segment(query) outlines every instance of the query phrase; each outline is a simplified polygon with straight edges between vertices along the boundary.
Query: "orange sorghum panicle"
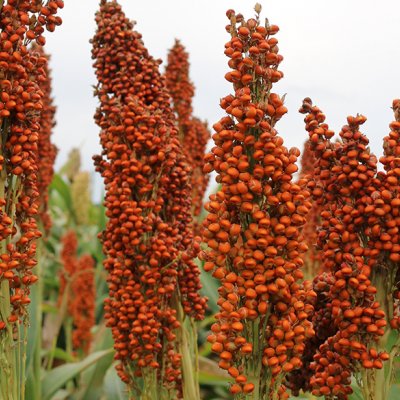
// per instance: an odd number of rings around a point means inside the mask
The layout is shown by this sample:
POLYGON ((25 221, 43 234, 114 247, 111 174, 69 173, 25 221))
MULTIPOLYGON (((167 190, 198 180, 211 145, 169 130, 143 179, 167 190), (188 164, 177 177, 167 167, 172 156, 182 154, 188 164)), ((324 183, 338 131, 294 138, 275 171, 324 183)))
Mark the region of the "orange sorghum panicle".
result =
POLYGON ((66 233, 62 238, 61 260, 63 265, 60 276, 59 303, 60 305, 66 295, 66 303, 68 314, 72 319, 73 326, 72 335, 72 348, 76 351, 80 350, 87 354, 92 338, 91 329, 95 324, 95 284, 94 280, 95 266, 94 260, 92 256, 85 254, 78 258, 78 239, 75 231, 71 230, 66 233))
POLYGON ((189 77, 189 71, 190 67, 189 60, 189 56, 184 47, 179 40, 176 40, 174 45, 170 50, 168 54, 168 63, 166 67, 165 75, 167 88, 173 101, 174 110, 177 116, 179 126, 181 126, 189 121, 192 117, 193 110, 192 105, 192 100, 194 96, 195 90, 194 86, 189 77))
POLYGON ((195 91, 194 86, 189 77, 189 65, 188 54, 185 50, 184 46, 177 40, 168 55, 168 64, 165 71, 166 83, 169 92, 172 98, 179 128, 179 133, 184 153, 191 168, 192 202, 193 216, 199 216, 202 209, 204 195, 207 188, 209 178, 208 174, 203 174, 204 159, 204 155, 207 143, 210 137, 210 133, 206 124, 199 119, 193 116, 192 100, 195 91))
POLYGON ((101 156, 94 156, 96 168, 103 176, 106 190, 105 203, 108 220, 106 228, 101 237, 106 258, 104 264, 108 273, 109 297, 105 303, 105 317, 114 337, 118 374, 129 385, 138 377, 154 377, 157 390, 168 390, 179 399, 182 395, 181 380, 181 354, 177 352, 176 330, 180 325, 177 316, 176 303, 180 301, 186 313, 197 319, 204 318, 205 300, 199 296, 200 283, 199 270, 192 260, 199 250, 199 244, 193 241, 191 210, 189 167, 181 151, 175 120, 165 82, 159 71, 160 61, 151 57, 144 45, 140 34, 133 30, 133 24, 127 19, 118 3, 103 1, 96 16, 97 31, 92 41, 94 65, 98 82, 96 93, 101 102, 94 118, 101 128, 100 139, 103 150, 101 156))
MULTIPOLYGON (((60 272, 60 278, 59 297, 58 304, 60 305, 62 301, 63 297, 68 285, 68 282, 71 278, 76 272, 78 268, 77 261, 78 243, 78 239, 75 231, 71 230, 62 236, 61 240, 62 246, 60 257, 62 264, 62 268, 60 272)), ((66 296, 70 297, 68 292, 66 296)))
MULTIPOLYGON (((367 119, 361 115, 347 118, 348 124, 341 129, 340 136, 341 140, 334 143, 330 140, 334 134, 325 122, 325 115, 306 98, 300 111, 306 114, 305 120, 310 142, 316 161, 313 179, 308 185, 315 199, 321 207, 321 219, 318 237, 318 244, 322 252, 323 266, 328 272, 315 277, 314 286, 318 295, 313 320, 316 337, 309 342, 309 348, 316 352, 310 365, 312 373, 311 378, 291 382, 296 391, 301 388, 311 389, 314 395, 334 396, 339 399, 346 399, 351 392, 351 375, 363 368, 382 368, 382 361, 387 358, 387 353, 377 351, 372 347, 384 333, 385 322, 385 314, 376 298, 377 289, 372 282, 372 271, 376 266, 380 251, 372 246, 368 239, 368 231, 371 221, 368 217, 368 207, 380 185, 376 178, 377 168, 377 160, 368 147, 368 140, 358 129, 367 119)), ((307 363, 311 362, 310 351, 307 356, 307 363)), ((307 368, 303 374, 308 375, 307 368)))
POLYGON ((92 338, 91 330, 95 324, 95 304, 96 300, 95 283, 95 263, 93 257, 88 254, 83 254, 78 260, 78 267, 74 277, 72 277, 71 290, 73 296, 71 304, 71 309, 70 313, 73 319, 73 323, 72 342, 74 350, 83 350, 84 353, 88 353, 92 338))
MULTIPOLYGON (((317 245, 318 233, 317 228, 320 223, 320 219, 321 205, 314 201, 310 210, 306 217, 306 222, 303 228, 302 232, 304 240, 308 247, 307 251, 304 255, 304 264, 303 271, 306 279, 313 280, 316 275, 320 272, 323 265, 321 258, 321 252, 317 245)), ((312 177, 314 173, 315 158, 311 149, 310 141, 308 139, 304 145, 304 149, 302 154, 301 161, 300 179, 304 181, 306 185, 312 177)), ((314 190, 320 190, 315 188, 314 188, 314 190)))
POLYGON ((393 314, 388 316, 390 320, 390 324, 393 329, 400 329, 400 268, 398 268, 400 257, 400 236, 399 238, 400 214, 400 99, 395 99, 392 106, 394 113, 395 119, 389 126, 391 130, 390 135, 384 138, 384 155, 380 160, 384 167, 386 174, 382 173, 378 173, 378 178, 382 180, 383 190, 380 197, 384 202, 387 208, 389 204, 391 211, 389 219, 387 213, 381 217, 381 225, 383 224, 385 228, 381 235, 385 233, 385 243, 381 246, 389 252, 389 266, 388 270, 391 271, 388 287, 389 291, 392 283, 395 287, 392 296, 394 305, 393 314))
POLYGON ((55 116, 56 108, 53 104, 53 100, 51 96, 51 78, 50 71, 48 64, 50 57, 46 54, 41 46, 34 46, 33 51, 38 53, 42 57, 46 57, 47 61, 44 67, 45 75, 46 79, 39 81, 40 87, 43 93, 42 102, 43 107, 41 112, 40 129, 38 143, 38 190, 40 194, 39 201, 39 212, 45 233, 49 231, 51 227, 51 219, 48 210, 48 189, 54 174, 54 165, 57 154, 57 147, 52 143, 51 138, 55 124, 55 116))
POLYGON ((258 4, 256 19, 245 20, 242 15, 230 10, 226 13, 231 22, 226 28, 233 38, 224 46, 231 70, 224 76, 234 86, 234 93, 223 98, 220 105, 228 114, 213 126, 215 147, 206 157, 205 172, 216 171, 221 190, 211 196, 206 206, 208 214, 204 222, 203 237, 209 249, 203 253, 205 271, 212 271, 214 277, 220 280, 217 321, 211 328, 212 332, 208 339, 212 344, 212 350, 220 355, 219 365, 235 379, 230 391, 238 396, 255 391, 255 396, 264 399, 287 398, 288 394, 283 384, 285 376, 291 371, 300 368, 305 340, 315 335, 309 319, 313 311, 311 300, 316 296, 308 282, 302 286, 298 282, 302 277, 303 253, 308 249, 300 233, 311 205, 304 181, 293 182, 299 151, 295 148, 288 150, 274 127, 276 123, 287 111, 280 96, 271 92, 273 84, 281 79, 283 74, 278 68, 283 58, 278 52, 277 41, 274 36, 278 31, 277 25, 260 25, 258 4))
MULTIPOLYGON (((0 104, 0 122, 2 138, 0 156, 1 182, 0 189, 0 222, 1 226, 0 241, 0 283, 3 295, 0 301, 7 303, 3 284, 8 281, 10 305, 6 304, 1 318, 12 324, 24 318, 27 312, 26 307, 29 302, 29 286, 37 280, 31 269, 35 266, 36 240, 40 235, 37 225, 39 191, 38 184, 39 165, 38 161, 41 129, 44 94, 41 85, 47 78, 46 74, 47 58, 34 51, 28 50, 27 46, 33 41, 40 45, 46 43, 43 36, 44 28, 51 30, 57 25, 61 25, 61 18, 56 16, 58 9, 64 7, 61 0, 54 1, 43 7, 41 2, 8 0, 1 8, 0 13, 0 85, 1 89, 0 104)), ((8 324, 3 320, 0 324, 3 328, 8 324)))

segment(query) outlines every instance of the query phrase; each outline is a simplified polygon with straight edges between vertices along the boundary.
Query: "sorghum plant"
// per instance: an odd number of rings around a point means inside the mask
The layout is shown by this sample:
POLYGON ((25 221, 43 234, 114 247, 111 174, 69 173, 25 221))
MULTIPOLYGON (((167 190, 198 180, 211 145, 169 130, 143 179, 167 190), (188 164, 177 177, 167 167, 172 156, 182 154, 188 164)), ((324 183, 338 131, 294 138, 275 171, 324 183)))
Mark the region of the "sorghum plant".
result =
POLYGON ((118 3, 102 1, 96 17, 97 31, 92 41, 94 65, 98 82, 96 93, 101 102, 94 118, 101 129, 100 140, 103 150, 101 156, 94 156, 96 168, 103 176, 106 190, 105 201, 107 225, 101 236, 105 258, 104 264, 108 274, 109 296, 105 305, 105 317, 114 337, 118 372, 122 380, 128 384, 133 396, 151 399, 199 398, 195 368, 188 352, 188 339, 182 326, 183 321, 204 318, 205 300, 199 296, 200 285, 199 272, 193 260, 199 250, 199 244, 193 241, 191 206, 190 170, 181 150, 175 120, 165 82, 159 71, 160 62, 150 56, 141 39, 141 35, 133 29, 133 24, 127 19, 118 3))
POLYGON ((88 353, 90 344, 92 339, 92 335, 91 330, 95 324, 95 297, 96 297, 94 277, 95 273, 95 263, 93 257, 88 254, 84 254, 78 258, 78 268, 74 278, 72 277, 71 289, 74 297, 71 305, 72 309, 73 323, 72 339, 73 349, 75 350, 81 350, 85 353, 88 353))
MULTIPOLYGON (((304 264, 303 271, 306 279, 311 280, 321 271, 322 266, 321 253, 317 247, 318 234, 317 229, 319 225, 321 208, 319 202, 313 202, 310 210, 306 218, 306 222, 303 227, 302 233, 303 233, 304 240, 308 247, 308 249, 304 255, 304 264)), ((311 147, 310 141, 309 140, 305 142, 303 152, 301 158, 301 166, 300 177, 305 184, 313 177, 314 171, 315 159, 311 147)))
POLYGON ((68 158, 66 162, 62 167, 59 173, 65 176, 68 180, 68 181, 72 183, 77 175, 80 171, 81 165, 81 159, 80 150, 77 148, 72 148, 68 155, 68 158))
POLYGON ((81 171, 76 173, 72 182, 71 187, 71 198, 75 214, 75 218, 77 225, 86 225, 88 222, 89 214, 89 210, 91 205, 90 190, 90 176, 89 172, 85 171, 81 171))
POLYGON ((31 366, 29 373, 31 374, 28 381, 32 386, 28 388, 31 395, 38 399, 41 397, 41 376, 42 354, 42 309, 41 305, 43 294, 43 286, 42 282, 43 274, 43 265, 46 258, 46 248, 44 244, 48 238, 52 224, 49 212, 49 187, 54 175, 54 164, 58 150, 51 140, 52 135, 55 124, 55 113, 56 109, 53 103, 51 89, 51 79, 49 65, 49 57, 44 51, 43 47, 33 44, 29 50, 34 56, 46 59, 46 62, 43 67, 44 73, 38 75, 37 80, 40 89, 43 95, 41 100, 42 104, 42 108, 40 114, 40 129, 38 135, 37 174, 38 181, 37 186, 39 195, 37 199, 38 213, 36 216, 38 227, 42 234, 42 239, 37 242, 36 258, 38 262, 32 272, 38 277, 38 282, 33 288, 31 294, 32 303, 29 310, 31 322, 35 318, 35 325, 36 334, 30 335, 29 339, 35 342, 29 341, 28 345, 32 350, 34 362, 31 366))
POLYGON ((208 183, 209 179, 208 175, 203 173, 204 159, 204 155, 207 143, 210 137, 210 133, 205 123, 193 116, 192 98, 195 92, 195 88, 189 77, 189 56, 181 42, 176 40, 175 44, 168 54, 168 63, 165 73, 167 87, 173 101, 175 114, 176 114, 179 128, 179 136, 182 144, 183 150, 191 169, 192 203, 193 214, 196 218, 200 215, 203 205, 203 199, 208 183))
MULTIPOLYGON (((316 337, 309 345, 308 360, 313 345, 315 352, 310 367, 311 377, 296 381, 304 388, 312 390, 314 395, 324 395, 328 398, 347 399, 351 391, 351 376, 356 377, 366 400, 387 398, 391 379, 391 362, 398 348, 394 345, 389 356, 386 347, 389 338, 396 327, 393 321, 396 298, 398 248, 398 233, 397 222, 400 203, 398 185, 396 155, 399 124, 396 120, 390 125, 391 131, 390 136, 385 138, 384 156, 381 160, 386 172, 377 172, 377 158, 369 151, 368 140, 358 129, 366 120, 365 116, 347 117, 347 123, 340 132, 340 141, 332 142, 333 133, 325 122, 325 116, 318 107, 313 106, 310 99, 306 98, 300 111, 306 114, 305 122, 316 162, 313 181, 309 185, 315 200, 321 205, 321 220, 318 236, 318 244, 321 249, 324 267, 327 272, 315 277, 314 287, 318 295, 313 321, 316 337), (386 371, 383 362, 389 359, 389 367, 386 371)), ((395 111, 398 103, 394 101, 395 111)))
POLYGON ((95 324, 95 287, 94 280, 95 266, 93 258, 89 255, 85 254, 78 258, 78 239, 75 231, 71 230, 66 233, 62 238, 62 242, 61 259, 63 267, 60 276, 59 305, 64 301, 68 313, 67 318, 67 322, 64 326, 66 335, 66 347, 69 352, 75 351, 88 352, 92 337, 91 329, 95 324))
POLYGON ((39 46, 33 46, 32 51, 43 57, 47 58, 47 62, 44 66, 44 75, 47 79, 42 79, 38 82, 43 93, 39 135, 38 142, 38 178, 39 204, 39 209, 40 221, 44 232, 48 232, 51 227, 51 220, 48 211, 48 193, 49 187, 54 175, 54 165, 57 154, 57 147, 52 143, 51 138, 55 124, 55 115, 56 109, 53 103, 51 88, 51 74, 48 64, 50 58, 44 51, 43 47, 39 46))
POLYGON ((206 262, 204 268, 221 281, 218 304, 220 309, 208 340, 212 343, 212 350, 219 354, 221 368, 227 371, 235 381, 230 388, 236 399, 283 399, 288 397, 284 383, 287 373, 302 367, 301 357, 304 351, 306 339, 315 335, 309 319, 314 307, 308 304, 315 295, 307 282, 304 287, 297 282, 302 279, 303 254, 307 248, 300 233, 311 205, 304 181, 293 182, 299 150, 286 148, 275 128, 276 123, 287 111, 280 96, 272 91, 273 84, 281 79, 283 74, 278 68, 283 58, 278 52, 278 42, 274 37, 279 28, 266 22, 264 27, 259 20, 260 5, 256 5, 256 18, 247 20, 232 10, 227 12, 230 23, 226 28, 232 38, 225 46, 231 70, 224 77, 233 84, 234 92, 222 99, 220 105, 228 114, 213 126, 215 147, 206 157, 205 172, 216 171, 221 189, 211 197, 206 206, 208 214, 204 222, 204 239, 210 249, 202 255, 206 262))
POLYGON ((41 55, 29 50, 27 46, 34 40, 38 45, 45 45, 43 33, 45 28, 50 31, 61 24, 61 18, 56 16, 58 9, 64 7, 61 0, 45 2, 37 1, 22 1, 8 0, 5 5, 1 0, 0 15, 0 84, 1 88, 0 119, 1 138, 0 145, 0 216, 1 222, 0 249, 0 391, 2 398, 12 399, 24 399, 25 373, 27 309, 29 302, 30 285, 37 281, 37 276, 32 273, 32 269, 35 265, 36 239, 41 236, 35 219, 39 213, 38 166, 39 137, 41 133, 41 115, 44 94, 39 83, 47 80, 45 68, 48 60, 41 55))

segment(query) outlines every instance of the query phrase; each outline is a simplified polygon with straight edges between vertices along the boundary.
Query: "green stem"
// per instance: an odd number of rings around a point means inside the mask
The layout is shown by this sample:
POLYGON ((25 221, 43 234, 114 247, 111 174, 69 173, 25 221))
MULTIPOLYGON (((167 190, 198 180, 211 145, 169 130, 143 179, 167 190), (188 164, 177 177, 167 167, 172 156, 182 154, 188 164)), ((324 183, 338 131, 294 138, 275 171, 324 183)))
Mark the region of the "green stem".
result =
POLYGON ((28 326, 24 322, 24 324, 19 326, 19 346, 20 368, 20 383, 19 392, 20 390, 19 399, 24 400, 25 399, 26 377, 26 372, 27 350, 27 330, 28 326), (22 330, 22 335, 21 333, 22 330))
POLYGON ((144 385, 141 397, 141 400, 159 400, 158 385, 157 372, 155 369, 151 368, 146 368, 143 372, 143 379, 144 385))
POLYGON ((7 321, 10 314, 10 292, 8 280, 3 280, 0 284, 0 320, 6 323, 6 328, 0 332, 0 385, 2 396, 2 398, 12 400, 17 400, 17 384, 15 381, 16 372, 15 363, 15 344, 13 338, 12 325, 7 321))
MULTIPOLYGON (((35 323, 34 327, 35 329, 35 339, 33 344, 34 348, 33 353, 33 367, 31 371, 34 385, 33 392, 34 400, 41 400, 41 379, 42 359, 41 355, 42 345, 42 311, 43 291, 42 268, 42 263, 44 259, 43 255, 44 251, 44 245, 43 240, 38 240, 37 257, 38 262, 34 270, 39 279, 32 291, 32 297, 35 297, 34 302, 35 308, 32 313, 32 317, 34 317, 35 323)), ((41 228, 42 233, 45 231, 41 228)))
POLYGON ((178 319, 180 323, 180 327, 177 334, 178 346, 179 352, 182 356, 182 373, 183 377, 182 381, 183 389, 183 395, 184 399, 200 400, 198 369, 198 355, 195 349, 197 348, 197 331, 193 320, 189 317, 186 318, 181 305, 178 299, 176 306, 178 319))
MULTIPOLYGON (((67 318, 64 324, 65 336, 66 346, 66 350, 67 354, 73 358, 73 350, 72 337, 73 325, 73 321, 71 317, 67 317, 67 318)), ((73 389, 73 382, 69 381, 66 386, 67 386, 67 389, 73 389)))
POLYGON ((393 382, 394 372, 394 359, 398 353, 398 349, 399 335, 397 331, 392 329, 390 325, 390 321, 393 317, 393 292, 395 285, 395 278, 397 271, 397 266, 390 262, 387 266, 377 266, 372 277, 372 281, 377 290, 376 299, 385 313, 387 322, 386 331, 377 345, 378 352, 387 351, 389 354, 389 360, 385 362, 382 369, 363 370, 361 375, 362 381, 362 393, 365 400, 386 400, 389 396, 390 389, 393 382), (395 341, 393 337, 396 336, 395 341))
POLYGON ((64 325, 66 345, 66 352, 72 357, 73 357, 72 340, 72 319, 69 317, 68 317, 64 325))
POLYGON ((261 399, 260 384, 262 365, 261 359, 260 355, 262 354, 262 348, 260 348, 260 320, 258 319, 251 322, 252 327, 253 345, 253 354, 252 359, 248 361, 251 367, 248 376, 249 383, 254 383, 254 390, 251 397, 252 400, 256 400, 261 399))
POLYGON ((252 393, 245 395, 247 394, 240 393, 234 396, 235 400, 240 400, 244 399, 253 400, 261 400, 266 399, 267 394, 265 388, 269 389, 270 383, 264 375, 264 369, 262 364, 263 346, 265 335, 266 323, 268 319, 269 315, 266 315, 253 321, 248 321, 245 325, 245 336, 249 342, 253 343, 253 350, 251 355, 244 360, 244 369, 243 374, 247 377, 248 383, 252 383, 254 385, 254 389, 252 393))
MULTIPOLYGON (((17 380, 16 361, 16 345, 13 339, 13 328, 8 319, 11 313, 10 290, 8 279, 0 278, 0 320, 6 324, 5 328, 0 331, 0 387, 2 398, 10 400, 17 400, 17 389, 19 385, 17 380)), ((4 165, 0 174, 0 198, 5 200, 5 191, 7 180, 7 173, 4 165)), ((0 147, 2 150, 4 140, 8 133, 8 127, 5 122, 1 130, 0 141, 0 147)), ((0 242, 0 254, 6 254, 6 250, 7 240, 5 239, 0 242)), ((3 2, 0 0, 1 8, 3 2)))

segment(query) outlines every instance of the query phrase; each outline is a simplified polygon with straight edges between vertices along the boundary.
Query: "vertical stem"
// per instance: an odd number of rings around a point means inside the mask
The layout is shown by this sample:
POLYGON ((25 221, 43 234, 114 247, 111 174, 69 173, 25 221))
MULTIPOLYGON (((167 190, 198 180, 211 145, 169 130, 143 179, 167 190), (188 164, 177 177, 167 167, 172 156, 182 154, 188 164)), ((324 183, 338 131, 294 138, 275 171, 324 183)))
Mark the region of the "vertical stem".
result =
POLYGON ((365 400, 385 400, 388 398, 390 389, 393 382, 393 360, 398 351, 397 344, 399 340, 399 336, 398 332, 392 329, 390 325, 390 321, 393 317, 393 299, 394 281, 397 270, 397 266, 390 263, 386 266, 378 266, 375 273, 372 278, 372 281, 377 290, 376 299, 385 313, 387 322, 386 332, 377 345, 378 352, 387 351, 390 356, 389 360, 384 363, 382 368, 369 370, 362 373, 362 392, 365 400), (397 335, 396 340, 393 342, 393 335, 397 335))
POLYGON ((20 376, 19 399, 23 400, 25 399, 26 377, 26 372, 27 350, 27 325, 25 323, 19 326, 19 344, 18 342, 19 347, 20 369, 19 374, 20 376))
POLYGON ((254 384, 254 390, 251 395, 251 400, 257 400, 262 398, 262 395, 260 391, 260 387, 261 371, 262 367, 260 354, 262 354, 262 349, 260 349, 260 319, 250 322, 252 335, 249 337, 253 337, 253 353, 251 358, 245 362, 250 366, 249 370, 246 374, 249 382, 254 384))
POLYGON ((155 369, 151 368, 147 368, 143 373, 143 378, 144 384, 143 391, 141 396, 141 400, 158 400, 159 398, 157 379, 157 372, 155 369))
MULTIPOLYGON (((65 322, 64 325, 65 335, 66 347, 66 351, 69 356, 73 357, 72 335, 73 323, 72 319, 71 317, 67 317, 65 322)), ((72 389, 73 384, 70 380, 67 384, 67 389, 72 389)))
MULTIPOLYGON (((34 272, 39 279, 32 289, 31 292, 31 297, 32 301, 30 305, 34 306, 30 309, 30 314, 34 323, 30 328, 35 330, 34 340, 28 341, 28 345, 33 347, 33 359, 30 372, 31 376, 30 382, 32 383, 32 392, 33 400, 41 400, 41 380, 42 358, 41 354, 42 346, 42 312, 43 292, 42 269, 42 261, 44 260, 43 253, 44 247, 43 240, 39 240, 37 248, 37 258, 38 262, 34 270, 34 272)), ((41 232, 45 232, 42 228, 41 232)))
POLYGON ((186 317, 183 311, 178 295, 176 295, 175 304, 177 311, 177 316, 180 326, 177 333, 177 337, 179 353, 182 355, 182 375, 183 395, 184 399, 196 400, 200 400, 198 369, 198 360, 195 349, 197 346, 197 334, 195 325, 190 317, 186 317))
POLYGON ((15 381, 16 374, 15 361, 15 344, 13 340, 13 334, 11 324, 7 322, 10 314, 10 304, 9 285, 8 280, 3 280, 0 284, 0 317, 6 324, 6 328, 0 332, 0 385, 2 396, 2 398, 12 400, 17 400, 17 395, 16 391, 17 385, 15 381))
MULTIPOLYGON (((9 281, 3 278, 0 281, 0 320, 4 322, 7 326, 0 333, 0 386, 2 395, 4 399, 17 400, 17 388, 19 384, 17 381, 17 376, 15 354, 15 344, 13 338, 13 330, 12 326, 8 321, 11 312, 10 293, 9 281)), ((5 199, 5 192, 7 177, 5 166, 3 166, 0 175, 0 199, 5 199)), ((3 150, 3 142, 8 130, 8 127, 5 122, 2 127, 0 138, 0 149, 3 150)), ((6 253, 6 239, 3 239, 0 243, 0 254, 6 253)), ((2 8, 2 1, 0 4, 2 8)))

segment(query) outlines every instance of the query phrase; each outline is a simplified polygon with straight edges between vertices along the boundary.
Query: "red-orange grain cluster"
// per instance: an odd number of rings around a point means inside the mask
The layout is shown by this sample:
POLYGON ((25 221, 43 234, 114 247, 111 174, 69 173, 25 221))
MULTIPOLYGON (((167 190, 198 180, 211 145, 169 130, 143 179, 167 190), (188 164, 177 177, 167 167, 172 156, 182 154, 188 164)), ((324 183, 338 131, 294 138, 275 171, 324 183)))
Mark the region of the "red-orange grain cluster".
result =
MULTIPOLYGON (((320 219, 321 205, 314 201, 310 210, 306 218, 306 222, 303 228, 302 232, 304 240, 308 247, 307 251, 304 255, 304 264, 303 271, 306 279, 313 280, 316 275, 320 272, 323 264, 321 258, 321 252, 317 245, 318 237, 318 233, 317 229, 320 224, 320 219)), ((315 162, 315 158, 311 149, 310 141, 308 139, 304 145, 303 152, 301 158, 301 165, 300 178, 306 183, 313 178, 315 162)))
POLYGON ((105 204, 108 223, 101 237, 106 258, 104 264, 108 274, 109 296, 105 304, 105 317, 114 337, 116 357, 120 362, 117 367, 120 377, 128 383, 141 376, 157 376, 157 382, 177 397, 181 397, 181 356, 177 351, 176 330, 179 326, 176 309, 180 302, 186 314, 199 319, 204 317, 205 301, 199 294, 200 285, 199 271, 193 260, 199 249, 199 244, 193 241, 190 192, 190 169, 182 154, 175 120, 165 82, 159 71, 159 61, 152 58, 145 47, 139 33, 133 30, 133 24, 126 18, 117 2, 103 2, 96 16, 97 31, 92 41, 94 65, 98 82, 96 93, 101 103, 94 118, 101 129, 100 140, 103 150, 101 156, 94 156, 96 168, 103 175, 106 191, 105 204))
POLYGON ((382 184, 379 197, 374 193, 374 203, 369 212, 379 216, 379 220, 370 218, 368 222, 377 224, 371 226, 370 234, 374 236, 374 247, 378 249, 386 255, 383 270, 378 271, 384 283, 382 290, 386 290, 381 296, 389 295, 393 303, 393 310, 389 308, 387 317, 393 329, 400 329, 400 268, 398 267, 400 259, 400 186, 400 99, 394 99, 392 106, 395 119, 389 125, 390 131, 389 135, 384 138, 383 149, 384 147, 384 155, 379 159, 384 168, 385 172, 378 172, 378 178, 382 184), (379 210, 384 209, 384 216, 379 210), (377 223, 381 229, 378 232, 377 223))
POLYGON ((192 102, 195 92, 195 88, 189 77, 190 73, 189 55, 179 40, 176 40, 174 46, 169 50, 168 57, 168 63, 166 67, 165 74, 167 88, 173 101, 173 107, 178 119, 179 126, 181 126, 189 121, 192 117, 193 110, 192 106, 192 102))
POLYGON ((203 199, 209 180, 209 176, 203 173, 204 160, 204 156, 207 143, 210 137, 210 133, 206 124, 199 119, 193 116, 192 99, 195 91, 194 86, 189 77, 189 57, 183 45, 177 40, 168 55, 168 64, 165 71, 166 83, 169 92, 172 98, 179 128, 179 133, 184 153, 191 168, 192 202, 193 215, 196 216, 200 215, 203 205, 203 199))
POLYGON ((91 328, 95 325, 95 303, 96 299, 95 286, 95 264, 92 255, 85 254, 78 258, 78 240, 75 231, 68 231, 61 239, 62 244, 61 259, 63 266, 60 276, 59 303, 60 305, 64 296, 67 296, 67 306, 68 314, 72 319, 73 324, 72 337, 72 342, 73 350, 77 351, 80 350, 87 354, 92 338, 91 328))
MULTIPOLYGON (((29 302, 29 286, 38 279, 31 271, 36 263, 35 257, 36 249, 35 241, 40 235, 35 218, 38 214, 38 155, 39 137, 41 130, 41 113, 43 109, 43 93, 40 83, 46 80, 46 58, 34 51, 30 51, 27 46, 33 41, 43 46, 45 42, 43 34, 45 28, 51 31, 61 23, 61 18, 56 15, 59 8, 64 7, 61 0, 47 2, 44 6, 41 1, 9 0, 3 3, 0 12, 0 85, 1 89, 0 102, 0 125, 2 139, 1 143, 0 158, 0 283, 7 280, 9 284, 11 309, 1 318, 7 318, 11 324, 26 316, 26 307, 29 302)), ((6 326, 5 320, 0 321, 0 329, 6 326)), ((3 297, 0 302, 8 302, 3 297)))
POLYGON ((51 81, 50 70, 48 67, 49 56, 45 54, 41 45, 33 48, 40 56, 46 58, 47 62, 44 68, 46 79, 39 81, 40 86, 43 93, 42 106, 38 147, 38 190, 40 194, 39 201, 39 213, 45 232, 49 232, 51 225, 51 219, 48 210, 48 189, 54 174, 54 165, 57 154, 57 147, 52 143, 51 138, 55 124, 55 116, 56 108, 53 103, 51 95, 51 81))
MULTIPOLYGON (((385 351, 376 351, 377 341, 385 333, 386 315, 377 298, 387 293, 377 293, 377 289, 372 282, 377 282, 376 275, 381 273, 381 265, 386 263, 385 259, 399 256, 395 246, 398 240, 399 206, 396 169, 393 163, 394 158, 386 151, 382 162, 385 166, 390 164, 390 171, 377 173, 377 158, 369 151, 368 140, 358 129, 366 120, 365 116, 347 117, 347 123, 340 132, 340 141, 332 142, 333 133, 325 122, 325 116, 318 107, 313 106, 310 99, 305 99, 300 111, 307 114, 305 120, 312 150, 316 161, 313 180, 308 184, 314 199, 321 207, 321 219, 318 236, 318 244, 322 252, 323 266, 328 272, 316 277, 314 287, 318 294, 313 321, 316 337, 310 346, 315 352, 310 366, 312 373, 310 379, 297 380, 298 388, 311 388, 313 395, 334 396, 339 399, 347 399, 352 390, 350 386, 352 374, 362 369, 380 369, 389 356, 385 351)), ((396 124, 392 125, 391 137, 396 138, 396 124)))
POLYGON ((72 230, 69 230, 61 239, 62 247, 60 257, 62 264, 62 269, 60 274, 60 278, 59 297, 58 304, 60 305, 67 288, 68 282, 77 270, 77 262, 78 240, 76 233, 72 230))
POLYGON ((218 305, 220 309, 208 340, 212 343, 212 350, 220 355, 219 366, 227 371, 236 382, 231 386, 231 393, 240 396, 257 390, 256 396, 264 399, 288 397, 283 381, 286 374, 302 366, 301 357, 304 351, 306 339, 315 335, 309 319, 313 311, 311 303, 315 295, 308 282, 303 286, 298 283, 302 276, 303 254, 307 249, 300 232, 311 206, 304 181, 292 182, 293 175, 297 170, 296 162, 300 152, 295 148, 288 150, 274 127, 276 123, 287 111, 280 96, 271 92, 273 83, 279 81, 283 75, 278 68, 283 58, 278 52, 278 43, 274 36, 279 31, 276 25, 261 25, 258 15, 261 7, 256 5, 257 18, 247 20, 232 10, 226 13, 231 22, 226 28, 232 38, 225 46, 231 70, 225 77, 234 86, 234 93, 223 98, 220 104, 228 115, 214 125, 214 148, 206 157, 205 172, 215 171, 221 188, 216 194, 211 195, 206 207, 208 214, 204 222, 203 237, 209 248, 203 255, 206 271, 212 271, 214 277, 220 280, 218 305))

